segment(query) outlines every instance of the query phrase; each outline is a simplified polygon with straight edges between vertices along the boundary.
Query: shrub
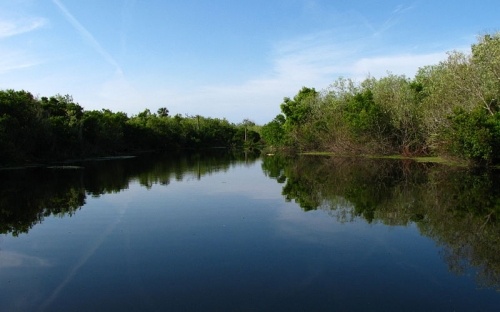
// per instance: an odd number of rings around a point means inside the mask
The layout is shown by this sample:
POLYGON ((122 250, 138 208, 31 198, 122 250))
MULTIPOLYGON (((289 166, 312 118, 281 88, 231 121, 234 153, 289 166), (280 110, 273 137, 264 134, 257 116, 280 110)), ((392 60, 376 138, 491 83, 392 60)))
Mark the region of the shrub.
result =
POLYGON ((453 114, 449 116, 450 126, 442 130, 444 141, 444 147, 447 152, 451 154, 471 161, 478 164, 484 163, 489 164, 496 163, 499 159, 498 152, 500 148, 500 116, 497 114, 492 115, 482 107, 478 107, 470 112, 468 112, 461 108, 454 109, 453 114))

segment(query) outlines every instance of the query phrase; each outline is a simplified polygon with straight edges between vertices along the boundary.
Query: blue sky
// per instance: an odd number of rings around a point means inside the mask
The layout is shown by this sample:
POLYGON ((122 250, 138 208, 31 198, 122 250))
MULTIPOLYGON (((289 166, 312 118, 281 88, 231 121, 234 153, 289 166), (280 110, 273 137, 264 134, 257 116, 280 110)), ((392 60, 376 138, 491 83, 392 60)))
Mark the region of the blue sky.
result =
POLYGON ((106 108, 134 115, 148 108, 154 112, 160 107, 167 107, 171 114, 196 115, 226 119, 236 123, 248 118, 260 124, 270 121, 280 112, 279 106, 284 96, 293 97, 303 85, 323 90, 339 77, 363 79, 369 76, 384 77, 388 71, 413 77, 418 67, 435 64, 446 58, 446 51, 468 50, 478 34, 499 31, 499 0, 464 1, 448 0, 387 1, 259 0, 248 1, 224 0, 201 1, 184 0, 0 0, 0 89, 25 90, 39 96, 69 94, 87 110, 106 108))

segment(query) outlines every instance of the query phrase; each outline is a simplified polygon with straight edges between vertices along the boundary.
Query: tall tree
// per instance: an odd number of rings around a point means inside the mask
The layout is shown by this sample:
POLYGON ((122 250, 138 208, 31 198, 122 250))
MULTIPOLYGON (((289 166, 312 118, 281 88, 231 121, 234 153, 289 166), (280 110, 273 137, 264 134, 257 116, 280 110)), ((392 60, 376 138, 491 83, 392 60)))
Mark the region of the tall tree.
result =
POLYGON ((162 107, 158 109, 157 113, 159 117, 167 117, 169 113, 169 111, 166 107, 162 107))
POLYGON ((247 142, 248 136, 247 134, 249 126, 250 127, 255 126, 255 123, 249 119, 244 119, 241 124, 244 128, 244 141, 247 142))

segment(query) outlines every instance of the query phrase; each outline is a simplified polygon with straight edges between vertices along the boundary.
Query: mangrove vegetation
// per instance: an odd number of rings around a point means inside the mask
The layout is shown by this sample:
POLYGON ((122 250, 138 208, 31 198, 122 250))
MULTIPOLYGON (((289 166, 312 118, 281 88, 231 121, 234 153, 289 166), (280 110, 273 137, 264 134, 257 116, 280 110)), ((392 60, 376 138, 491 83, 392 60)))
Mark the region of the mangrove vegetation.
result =
POLYGON ((37 98, 27 91, 3 90, 0 94, 0 165, 22 164, 39 161, 77 159, 99 156, 118 155, 142 151, 161 150, 197 149, 211 147, 253 147, 261 140, 255 123, 247 119, 238 124, 231 123, 225 119, 210 118, 201 116, 183 116, 179 114, 170 117, 167 107, 159 108, 156 114, 147 109, 140 113, 130 117, 122 112, 113 112, 108 109, 87 111, 69 96, 56 95, 49 98, 45 97, 37 98))
POLYGON ((390 73, 381 78, 368 77, 360 83, 351 79, 339 78, 323 91, 317 91, 313 88, 303 87, 293 99, 286 97, 280 107, 282 113, 263 126, 261 133, 264 140, 273 147, 299 152, 310 151, 325 151, 337 154, 364 155, 438 156, 478 164, 498 164, 500 160, 500 118, 499 109, 500 87, 500 33, 481 35, 468 53, 457 51, 449 52, 447 59, 436 65, 421 67, 413 78, 390 73))
POLYGON ((285 97, 280 107, 282 113, 261 127, 247 119, 236 125, 224 119, 210 118, 197 115, 193 116, 171 115, 165 106, 155 113, 147 109, 131 117, 122 112, 113 112, 107 109, 86 111, 68 95, 37 98, 27 91, 0 90, 0 166, 46 160, 55 160, 117 155, 148 150, 161 150, 196 149, 210 147, 251 147, 263 142, 271 148, 296 152, 324 151, 340 155, 398 155, 407 157, 424 156, 436 156, 479 165, 497 165, 500 161, 500 33, 481 35, 468 52, 450 51, 447 58, 438 64, 421 67, 413 78, 389 73, 383 78, 368 77, 361 82, 340 77, 324 90, 318 91, 314 88, 303 87, 293 98, 285 97))

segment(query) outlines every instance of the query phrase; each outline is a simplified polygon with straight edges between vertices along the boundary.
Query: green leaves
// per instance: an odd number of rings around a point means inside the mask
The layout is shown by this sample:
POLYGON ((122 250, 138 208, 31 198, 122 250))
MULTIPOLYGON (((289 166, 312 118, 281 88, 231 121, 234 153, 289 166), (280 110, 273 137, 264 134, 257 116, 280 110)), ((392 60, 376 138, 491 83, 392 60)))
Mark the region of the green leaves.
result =
POLYGON ((500 117, 498 113, 492 116, 483 107, 479 106, 471 112, 467 112, 461 108, 456 108, 453 115, 449 117, 451 123, 451 127, 443 129, 443 136, 445 139, 445 146, 448 151, 454 155, 478 163, 492 163, 498 161, 498 152, 500 148, 500 117))
POLYGON ((320 93, 310 88, 303 87, 293 99, 285 98, 280 106, 285 120, 282 124, 275 119, 265 127, 263 137, 274 145, 278 142, 286 147, 303 151, 323 150, 343 154, 370 154, 387 155, 397 153, 406 156, 436 155, 458 157, 478 163, 494 164, 500 162, 500 140, 500 127, 498 113, 500 109, 500 33, 481 36, 476 44, 472 45, 472 53, 453 51, 448 53, 448 58, 436 65, 431 65, 420 68, 414 79, 389 73, 380 79, 369 77, 362 82, 341 78, 333 82, 329 88, 320 93))
MULTIPOLYGON (((0 165, 47 159, 52 160, 117 154, 136 151, 186 148, 231 147, 239 139, 234 135, 241 126, 237 126, 224 119, 206 118, 198 115, 182 117, 178 114, 170 118, 168 108, 160 108, 156 114, 147 109, 130 118, 123 112, 113 112, 108 109, 86 111, 68 95, 63 96, 59 95, 37 99, 31 93, 24 91, 5 90, 0 92, 0 165)), ((249 120, 245 120, 242 143, 237 146, 244 145, 245 132, 250 146, 260 140, 257 126, 249 120)))
POLYGON ((285 134, 283 126, 285 122, 285 119, 283 115, 277 115, 272 121, 264 125, 261 130, 262 137, 267 144, 271 146, 282 146, 284 137, 285 134))
POLYGON ((315 101, 318 94, 314 88, 303 87, 296 96, 292 100, 286 96, 283 102, 280 106, 282 112, 286 118, 285 127, 292 128, 296 126, 299 126, 305 122, 306 122, 311 112, 315 101))

